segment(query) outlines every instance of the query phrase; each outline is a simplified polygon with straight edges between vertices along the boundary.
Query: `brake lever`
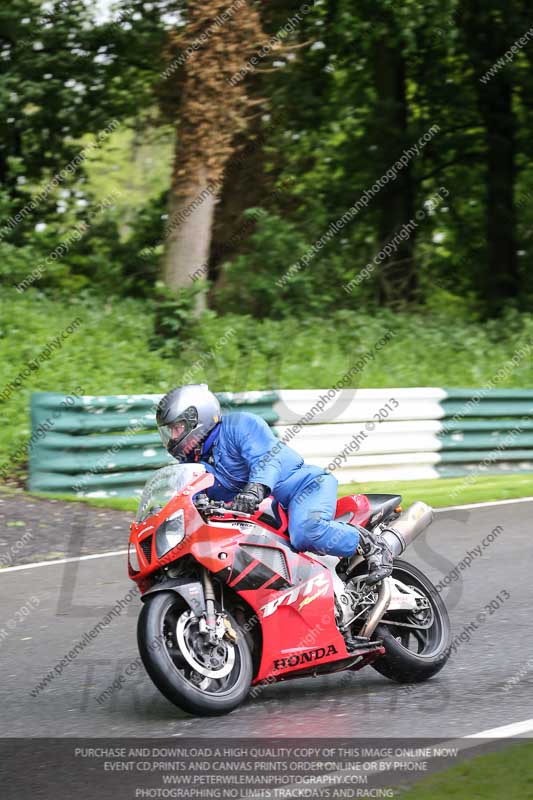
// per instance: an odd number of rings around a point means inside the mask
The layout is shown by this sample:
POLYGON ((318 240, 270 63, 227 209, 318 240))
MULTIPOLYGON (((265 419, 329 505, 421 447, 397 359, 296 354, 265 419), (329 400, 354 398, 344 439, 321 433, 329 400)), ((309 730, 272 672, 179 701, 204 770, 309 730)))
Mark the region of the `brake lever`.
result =
POLYGON ((231 505, 222 501, 213 501, 209 502, 205 496, 205 501, 202 496, 195 504, 197 509, 206 515, 212 516, 215 515, 220 514, 225 511, 227 511, 237 516, 249 518, 253 516, 245 512, 234 510, 231 505))
POLYGON ((214 501, 207 506, 206 511, 207 514, 212 515, 220 514, 224 509, 224 503, 220 501, 214 501))
POLYGON ((222 503, 222 507, 226 510, 235 515, 241 516, 249 518, 253 516, 253 515, 246 512, 244 512, 233 509, 232 505, 227 503, 222 503))
POLYGON ((240 515, 244 516, 249 517, 250 515, 243 512, 232 510, 231 506, 221 501, 219 501, 208 505, 201 509, 204 514, 211 516, 224 514, 224 512, 229 512, 235 515, 240 515))
POLYGON ((194 502, 196 509, 202 514, 206 516, 210 516, 220 512, 224 504, 222 501, 210 501, 206 494, 204 493, 197 496, 194 502))

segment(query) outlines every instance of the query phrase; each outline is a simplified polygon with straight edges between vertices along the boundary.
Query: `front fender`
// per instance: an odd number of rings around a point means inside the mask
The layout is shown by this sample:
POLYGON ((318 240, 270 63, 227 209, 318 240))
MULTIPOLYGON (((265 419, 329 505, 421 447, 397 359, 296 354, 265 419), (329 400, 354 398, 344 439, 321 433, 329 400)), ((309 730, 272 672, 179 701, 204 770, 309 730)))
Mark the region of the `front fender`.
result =
POLYGON ((188 578, 173 579, 157 584, 146 591, 140 599, 144 603, 149 596, 159 592, 172 591, 181 596, 192 610, 196 616, 201 616, 206 610, 204 593, 202 584, 198 581, 193 581, 188 578))

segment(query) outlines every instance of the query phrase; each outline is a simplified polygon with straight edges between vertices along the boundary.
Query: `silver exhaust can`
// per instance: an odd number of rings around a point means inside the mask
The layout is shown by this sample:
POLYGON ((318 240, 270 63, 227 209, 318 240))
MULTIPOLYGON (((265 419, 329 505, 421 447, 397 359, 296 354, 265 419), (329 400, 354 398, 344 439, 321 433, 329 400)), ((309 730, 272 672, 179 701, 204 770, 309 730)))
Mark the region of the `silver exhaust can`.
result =
POLYGON ((382 532, 382 536, 391 548, 394 557, 400 556, 411 543, 430 525, 434 518, 434 511, 430 506, 421 501, 417 501, 404 511, 400 515, 395 521, 382 532))

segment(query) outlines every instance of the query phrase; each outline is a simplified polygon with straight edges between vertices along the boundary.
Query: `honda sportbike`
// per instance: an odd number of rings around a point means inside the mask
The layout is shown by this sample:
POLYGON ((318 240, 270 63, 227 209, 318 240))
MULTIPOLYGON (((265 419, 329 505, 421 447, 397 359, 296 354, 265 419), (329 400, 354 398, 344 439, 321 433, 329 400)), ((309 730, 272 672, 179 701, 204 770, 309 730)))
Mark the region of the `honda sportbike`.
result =
POLYGON ((283 507, 268 497, 253 515, 232 511, 230 506, 209 500, 207 493, 215 478, 200 464, 171 465, 155 472, 144 489, 136 520, 132 523, 129 545, 129 574, 140 589, 143 605, 138 622, 138 646, 143 663, 154 684, 170 702, 195 715, 220 715, 235 709, 250 693, 256 696, 264 685, 290 679, 360 669, 369 664, 386 677, 402 683, 426 681, 444 666, 450 650, 450 626, 447 611, 436 588, 420 570, 398 557, 433 520, 432 508, 419 501, 403 512, 399 495, 353 495, 338 500, 336 518, 382 532, 395 556, 393 575, 375 586, 367 586, 368 566, 361 554, 347 559, 294 551, 289 536, 290 521, 283 507), (344 640, 352 636, 349 651, 344 640))

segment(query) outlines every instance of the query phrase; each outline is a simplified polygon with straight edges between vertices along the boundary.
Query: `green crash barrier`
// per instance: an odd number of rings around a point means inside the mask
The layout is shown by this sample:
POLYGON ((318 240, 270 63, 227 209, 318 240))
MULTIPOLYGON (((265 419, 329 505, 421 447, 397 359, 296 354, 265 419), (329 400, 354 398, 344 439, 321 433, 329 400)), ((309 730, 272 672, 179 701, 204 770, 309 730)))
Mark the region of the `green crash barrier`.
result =
MULTIPOLYGON (((146 481, 154 470, 174 462, 162 446, 155 424, 155 409, 162 395, 67 396, 60 393, 37 392, 32 395, 31 406, 32 439, 30 451, 29 491, 49 492, 106 497, 114 497, 139 495, 146 481)), ((248 392, 244 393, 224 393, 217 395, 224 409, 250 411, 262 417, 271 425, 279 420, 273 408, 278 396, 275 392, 248 392)))
POLYGON ((30 490, 50 493, 73 494, 80 496, 103 497, 129 497, 140 496, 145 483, 153 474, 153 469, 105 474, 88 474, 77 476, 70 476, 66 481, 66 474, 39 472, 38 488, 30 484, 30 490))
POLYGON ((523 431, 533 431, 533 419, 526 419, 519 421, 513 419, 483 420, 479 419, 475 420, 449 420, 445 419, 443 422, 443 435, 458 432, 462 433, 483 432, 490 434, 508 433, 519 428, 523 431))
POLYGON ((505 418, 510 418, 526 416, 533 416, 533 389, 473 389, 457 388, 455 389, 445 389, 446 397, 441 400, 441 405, 445 412, 445 417, 450 418, 455 417, 460 420, 467 418, 490 418, 494 417, 505 418))
MULTIPOLYGON (((127 395, 68 397, 61 394, 40 392, 33 394, 31 404, 32 429, 29 490, 104 497, 128 497, 139 495, 146 480, 154 470, 174 462, 162 447, 155 425, 155 409, 161 395, 127 395)), ((533 390, 437 389, 426 390, 434 398, 420 424, 433 432, 428 435, 420 452, 405 458, 405 475, 407 479, 411 463, 415 464, 418 477, 438 477, 467 475, 477 470, 489 472, 520 472, 533 470, 533 390)), ((272 426, 280 421, 274 407, 283 408, 279 394, 271 391, 218 394, 223 409, 245 410, 260 415, 272 426)), ((358 468, 364 475, 368 470, 368 459, 374 453, 386 470, 386 457, 377 437, 375 450, 353 455, 345 476, 341 469, 336 473, 340 483, 350 482, 349 469, 356 468, 359 460, 367 466, 358 468)), ((338 443, 334 436, 330 442, 321 440, 321 457, 332 460, 337 453, 338 443)), ((419 402, 420 389, 401 389, 404 413, 409 412, 410 390, 413 402, 419 402)), ((301 402, 302 390, 281 392, 283 401, 291 408, 301 402)), ((375 430, 381 437, 400 415, 402 406, 397 416, 375 430)), ((361 427, 359 413, 354 402, 354 429, 361 427)), ((397 476, 399 450, 390 463, 397 476)), ((321 423, 313 419, 315 432, 321 423)), ((365 389, 356 395, 364 400, 365 389)), ((345 414, 342 422, 350 424, 345 414)), ((293 443, 298 450, 298 440, 293 443)))
POLYGON ((488 433, 457 433, 441 436, 442 450, 446 451, 455 450, 489 450, 495 448, 502 447, 506 452, 509 450, 531 448, 533 451, 533 432, 529 433, 518 433, 512 436, 511 431, 506 432, 499 430, 488 433))
POLYGON ((441 404, 445 411, 446 417, 478 417, 482 418, 487 417, 521 417, 531 415, 533 411, 533 400, 528 400, 490 401, 486 400, 471 406, 466 406, 464 402, 449 400, 442 400, 441 404))
POLYGON ((440 455, 441 463, 487 463, 523 461, 533 461, 533 447, 529 449, 499 449, 487 448, 487 450, 482 450, 458 452, 451 452, 441 451, 440 455))
POLYGON ((533 472, 533 452, 529 461, 517 463, 499 462, 491 463, 486 466, 476 462, 469 463, 458 465, 456 464, 448 466, 444 465, 438 467, 438 478, 457 478, 482 475, 482 476, 510 474, 521 474, 533 472))

